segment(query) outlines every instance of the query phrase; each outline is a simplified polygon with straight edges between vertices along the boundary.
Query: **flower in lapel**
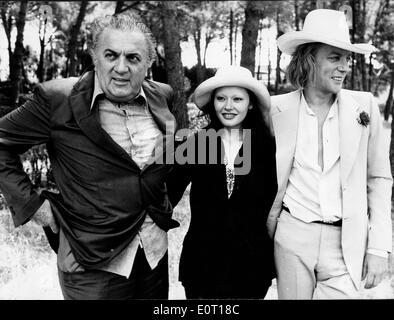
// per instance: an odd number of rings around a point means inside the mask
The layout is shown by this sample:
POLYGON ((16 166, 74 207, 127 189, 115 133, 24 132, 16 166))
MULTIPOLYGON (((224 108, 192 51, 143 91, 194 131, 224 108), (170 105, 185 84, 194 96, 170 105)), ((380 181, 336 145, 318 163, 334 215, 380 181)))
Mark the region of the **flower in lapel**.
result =
POLYGON ((367 127, 370 121, 370 119, 369 114, 364 111, 361 111, 357 119, 358 123, 366 127, 367 127))

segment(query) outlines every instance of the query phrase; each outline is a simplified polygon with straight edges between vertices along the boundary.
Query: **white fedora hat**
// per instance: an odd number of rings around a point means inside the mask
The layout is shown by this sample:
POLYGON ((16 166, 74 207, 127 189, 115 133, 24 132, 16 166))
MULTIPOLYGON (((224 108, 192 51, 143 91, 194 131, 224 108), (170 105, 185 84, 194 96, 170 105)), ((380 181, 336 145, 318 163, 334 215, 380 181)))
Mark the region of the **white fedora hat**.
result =
POLYGON ((343 12, 329 9, 317 9, 308 13, 305 19, 302 31, 293 31, 284 34, 277 39, 278 46, 281 51, 287 54, 293 54, 298 46, 305 43, 318 42, 326 44, 349 51, 362 54, 368 54, 376 50, 375 46, 368 44, 363 44, 359 43, 353 44, 350 42, 349 29, 346 21, 346 17, 343 12))
POLYGON ((204 108, 210 100, 213 91, 218 88, 228 86, 234 86, 241 87, 248 89, 254 93, 262 108, 269 110, 270 106, 270 96, 268 91, 264 84, 253 77, 250 71, 244 67, 236 66, 226 66, 218 69, 214 76, 201 83, 195 90, 193 96, 193 101, 200 109, 204 111, 204 108))

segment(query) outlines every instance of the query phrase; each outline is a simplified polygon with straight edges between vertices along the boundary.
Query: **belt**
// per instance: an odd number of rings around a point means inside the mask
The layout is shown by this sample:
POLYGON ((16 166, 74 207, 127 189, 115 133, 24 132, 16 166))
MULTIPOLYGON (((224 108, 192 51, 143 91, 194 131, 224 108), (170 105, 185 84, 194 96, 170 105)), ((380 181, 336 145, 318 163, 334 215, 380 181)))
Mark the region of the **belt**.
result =
MULTIPOLYGON (((328 225, 337 226, 339 227, 342 226, 342 219, 332 222, 328 222, 319 220, 311 221, 311 223, 316 223, 328 225)), ((289 214, 290 212, 289 208, 283 205, 282 204, 282 209, 288 212, 289 214)))

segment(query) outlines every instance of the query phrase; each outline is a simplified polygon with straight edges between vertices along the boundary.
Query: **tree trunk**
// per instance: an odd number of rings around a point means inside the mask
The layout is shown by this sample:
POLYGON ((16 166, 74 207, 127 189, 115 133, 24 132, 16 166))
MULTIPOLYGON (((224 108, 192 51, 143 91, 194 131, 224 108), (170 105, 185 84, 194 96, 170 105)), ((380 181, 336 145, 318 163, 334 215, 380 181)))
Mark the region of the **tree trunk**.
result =
POLYGON ((262 25, 262 21, 260 21, 259 24, 258 41, 257 39, 258 55, 257 72, 257 77, 255 77, 259 80, 261 80, 261 62, 262 44, 262 29, 263 29, 262 25))
POLYGON ((122 12, 123 4, 124 6, 124 1, 116 1, 116 5, 114 13, 114 15, 119 13, 122 12))
POLYGON ((271 79, 272 67, 270 53, 269 48, 268 50, 268 76, 267 85, 267 89, 270 90, 271 86, 271 79))
MULTIPOLYGON (((385 1, 387 0, 380 0, 375 19, 372 31, 372 37, 375 37, 383 16, 386 15, 386 9, 389 4, 385 1)), ((375 82, 374 80, 373 82, 374 75, 373 71, 372 58, 372 53, 369 57, 369 61, 368 90, 366 91, 375 91, 377 87, 378 86, 373 86, 375 82)))
POLYGON ((246 6, 245 13, 245 22, 242 31, 242 41, 241 60, 240 65, 250 70, 254 76, 256 48, 256 45, 258 34, 260 16, 259 15, 260 11, 257 5, 252 1, 248 1, 246 6))
MULTIPOLYGON (((352 12, 352 26, 351 35, 352 43, 355 43, 355 35, 356 29, 355 31, 356 26, 357 8, 356 10, 357 3, 356 5, 356 0, 352 0, 351 2, 352 12)), ((355 57, 356 57, 354 52, 352 52, 351 74, 351 90, 354 90, 355 86, 355 57)))
POLYGON ((45 79, 48 80, 52 80, 54 76, 55 72, 54 73, 55 69, 53 61, 53 48, 52 41, 49 42, 50 47, 49 51, 46 56, 47 56, 48 66, 45 73, 45 79))
MULTIPOLYGON (((388 112, 390 112, 392 116, 391 127, 391 131, 390 152, 390 157, 391 171, 393 175, 394 173, 394 119, 394 108, 392 107, 393 101, 394 78, 394 77, 394 65, 391 66, 392 69, 391 78, 391 83, 390 87, 389 96, 386 103, 384 117, 387 122, 388 116, 386 118, 386 110, 391 110, 388 112)), ((393 200, 394 194, 394 185, 392 191, 393 191, 392 198, 393 200)))
POLYGON ((76 67, 77 62, 76 55, 77 44, 78 34, 79 34, 83 19, 84 19, 88 2, 87 0, 82 0, 81 3, 79 13, 77 19, 75 23, 72 27, 71 29, 70 38, 68 46, 67 63, 67 76, 77 76, 76 67))
POLYGON ((295 20, 295 29, 296 31, 300 31, 300 24, 299 9, 299 5, 298 0, 294 0, 294 4, 295 20))
POLYGON ((44 80, 44 64, 45 46, 45 42, 47 23, 47 19, 46 17, 44 21, 43 32, 42 30, 43 35, 41 37, 41 22, 40 25, 40 31, 39 29, 40 35, 39 39, 40 45, 40 54, 38 66, 37 71, 37 75, 39 82, 43 82, 44 80))
POLYGON ((27 0, 22 0, 20 3, 20 9, 18 15, 17 22, 16 20, 17 33, 14 52, 12 56, 12 60, 10 74, 10 79, 12 84, 11 95, 11 103, 16 107, 19 101, 19 95, 21 87, 22 74, 23 64, 23 57, 24 51, 23 42, 25 22, 28 2, 27 0))
POLYGON ((373 72, 372 55, 371 53, 369 56, 368 73, 367 90, 365 90, 371 92, 372 90, 372 84, 373 72))
POLYGON ((198 22, 197 23, 196 30, 194 31, 193 36, 196 52, 197 57, 196 74, 196 79, 197 85, 201 83, 204 79, 204 75, 202 63, 201 52, 201 28, 198 22))
POLYGON ((362 91, 366 91, 368 90, 367 85, 368 87, 367 71, 367 67, 364 55, 359 55, 360 68, 361 80, 361 86, 362 91))
POLYGON ((209 45, 213 39, 215 37, 208 35, 210 34, 206 34, 205 39, 205 43, 203 55, 203 63, 204 79, 205 79, 206 62, 206 60, 207 50, 209 45))
MULTIPOLYGON (((281 84, 280 62, 281 58, 281 52, 278 47, 277 50, 277 54, 276 67, 275 86, 275 93, 277 93, 279 88, 279 84, 281 84)), ((276 18, 277 34, 277 39, 282 33, 279 26, 280 26, 280 8, 278 5, 276 18)))
POLYGON ((233 65, 233 32, 234 18, 233 11, 231 8, 230 13, 230 23, 229 38, 229 42, 230 60, 230 65, 233 65))
POLYGON ((161 1, 162 11, 161 9, 162 16, 161 16, 163 24, 165 59, 166 64, 167 76, 169 84, 174 90, 174 100, 173 113, 176 119, 178 129, 188 127, 188 117, 186 103, 186 98, 184 88, 184 73, 181 58, 181 52, 179 31, 177 19, 177 3, 174 1, 161 1))
POLYGON ((11 47, 11 36, 12 22, 12 18, 10 14, 7 18, 6 7, 6 5, 2 3, 1 8, 1 15, 3 26, 6 36, 8 45, 9 63, 9 73, 11 76, 11 72, 13 57, 13 53, 11 47))
POLYGON ((234 65, 236 65, 237 61, 237 47, 238 31, 238 27, 239 21, 236 17, 235 21, 234 34, 234 65))
POLYGON ((44 62, 45 44, 45 39, 40 39, 40 54, 39 61, 37 69, 37 77, 40 83, 44 81, 44 62))
MULTIPOLYGON (((391 80, 390 87, 384 110, 384 119, 387 121, 389 117, 389 115, 393 113, 393 107, 392 109, 393 99, 394 81, 394 64, 392 64, 391 67, 391 80)), ((394 123, 394 121, 391 122, 394 123)))
MULTIPOLYGON (((367 21, 366 12, 366 4, 365 0, 361 0, 363 1, 360 4, 361 7, 359 11, 362 15, 359 20, 362 23, 359 23, 358 32, 358 38, 357 42, 360 43, 366 43, 365 39, 366 19, 367 21)), ((363 91, 367 91, 367 68, 365 59, 365 55, 358 55, 359 59, 359 65, 361 77, 361 88, 363 91)))

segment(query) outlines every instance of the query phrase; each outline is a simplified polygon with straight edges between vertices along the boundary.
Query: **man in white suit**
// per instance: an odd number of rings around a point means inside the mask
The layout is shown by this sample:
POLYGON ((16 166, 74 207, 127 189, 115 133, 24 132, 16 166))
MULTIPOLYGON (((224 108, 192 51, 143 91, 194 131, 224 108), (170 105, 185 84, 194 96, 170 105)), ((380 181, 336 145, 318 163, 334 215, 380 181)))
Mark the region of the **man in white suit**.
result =
POLYGON ((384 143, 381 118, 378 107, 371 93, 351 91, 341 88, 349 67, 352 52, 366 54, 375 49, 369 44, 351 44, 346 18, 343 12, 325 9, 311 11, 306 17, 302 31, 288 32, 277 39, 280 51, 293 55, 288 70, 288 80, 299 89, 287 94, 272 97, 272 119, 277 146, 278 192, 267 221, 267 226, 275 244, 275 259, 278 275, 277 279, 279 299, 336 299, 357 298, 362 279, 366 279, 365 288, 372 288, 379 284, 386 274, 388 267, 388 256, 392 248, 391 195, 392 180, 387 147, 384 143))

